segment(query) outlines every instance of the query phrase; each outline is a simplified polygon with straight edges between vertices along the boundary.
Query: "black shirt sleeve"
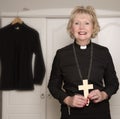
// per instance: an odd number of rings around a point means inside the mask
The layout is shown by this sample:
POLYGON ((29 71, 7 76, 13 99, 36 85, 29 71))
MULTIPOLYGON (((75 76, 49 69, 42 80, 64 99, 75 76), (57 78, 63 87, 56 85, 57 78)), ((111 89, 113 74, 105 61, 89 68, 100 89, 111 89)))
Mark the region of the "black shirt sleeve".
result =
POLYGON ((45 73, 45 66, 43 57, 41 45, 38 32, 37 31, 34 37, 35 41, 34 39, 34 51, 35 55, 34 70, 34 83, 37 84, 42 84, 45 73))
POLYGON ((53 96, 55 98, 59 100, 61 104, 62 102, 63 104, 63 100, 68 96, 65 92, 66 91, 62 90, 62 75, 60 67, 60 56, 59 58, 60 54, 58 50, 57 52, 53 62, 51 74, 50 79, 48 85, 49 90, 53 96))
POLYGON ((116 93, 119 87, 119 85, 118 78, 117 78, 115 69, 111 55, 108 49, 106 51, 106 57, 107 63, 106 68, 104 74, 104 78, 105 88, 103 90, 107 93, 109 97, 116 93))

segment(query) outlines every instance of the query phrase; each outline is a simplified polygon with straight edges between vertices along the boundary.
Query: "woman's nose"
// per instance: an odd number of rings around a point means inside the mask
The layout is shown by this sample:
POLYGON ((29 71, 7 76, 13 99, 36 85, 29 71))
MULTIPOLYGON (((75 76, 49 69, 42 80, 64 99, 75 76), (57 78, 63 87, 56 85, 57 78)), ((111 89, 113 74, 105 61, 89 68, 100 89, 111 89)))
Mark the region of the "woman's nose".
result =
POLYGON ((80 24, 79 27, 81 29, 85 28, 84 27, 84 24, 80 24))

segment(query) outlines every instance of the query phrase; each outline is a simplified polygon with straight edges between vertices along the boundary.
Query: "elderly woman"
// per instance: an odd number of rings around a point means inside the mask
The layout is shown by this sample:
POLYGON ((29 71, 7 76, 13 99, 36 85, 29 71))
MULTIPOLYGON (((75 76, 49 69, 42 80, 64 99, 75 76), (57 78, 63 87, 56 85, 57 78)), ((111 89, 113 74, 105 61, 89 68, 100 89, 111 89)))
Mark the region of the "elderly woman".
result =
POLYGON ((68 24, 67 29, 71 38, 74 39, 74 42, 63 48, 59 49, 56 53, 53 63, 50 79, 48 85, 48 87, 50 91, 54 98, 58 99, 61 104, 61 119, 111 119, 110 111, 109 106, 109 100, 111 96, 117 92, 119 85, 118 79, 116 75, 116 73, 112 59, 112 58, 109 51, 106 47, 96 44, 91 41, 91 39, 96 37, 96 36, 100 30, 99 24, 96 15, 94 8, 90 6, 85 7, 81 6, 77 6, 79 7, 75 7, 71 14, 68 24), (84 86, 83 88, 81 87, 84 86))

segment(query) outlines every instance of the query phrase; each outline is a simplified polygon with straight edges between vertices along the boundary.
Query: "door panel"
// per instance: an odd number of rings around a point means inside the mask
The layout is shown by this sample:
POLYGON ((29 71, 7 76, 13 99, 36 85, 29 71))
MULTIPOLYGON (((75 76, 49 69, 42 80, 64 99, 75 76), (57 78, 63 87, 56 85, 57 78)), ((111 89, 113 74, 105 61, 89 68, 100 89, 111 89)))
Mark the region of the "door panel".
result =
MULTIPOLYGON (((47 68, 48 70, 47 75, 47 79, 49 80, 52 64, 53 59, 57 50, 58 49, 68 44, 73 41, 69 38, 69 37, 66 31, 66 25, 68 20, 66 19, 47 19, 47 68)), ((47 104, 47 119, 60 119, 60 106, 58 101, 51 96, 49 91, 46 93, 48 93, 47 104)))
MULTIPOLYGON (((99 19, 99 20, 101 28, 101 32, 99 34, 97 38, 99 44, 103 45, 108 47, 110 52, 112 56, 116 71, 118 78, 119 80, 120 78, 120 64, 119 66, 120 62, 120 18, 103 18, 99 19)), ((118 90, 117 94, 113 95, 111 99, 110 100, 111 113, 112 119, 119 119, 120 117, 120 100, 119 102, 120 96, 120 90, 118 90)))
MULTIPOLYGON (((40 85, 35 85, 35 89, 32 91, 18 91, 14 90, 12 91, 2 91, 2 119, 45 119, 46 117, 45 113, 46 111, 46 82, 45 77, 43 83, 40 87, 40 85)), ((45 25, 45 19, 35 18, 21 18, 24 22, 24 23, 38 31, 40 35, 39 34, 40 38, 41 44, 44 60, 45 62, 46 56, 46 41, 44 33, 46 32, 45 25)), ((8 25, 14 19, 12 18, 3 18, 2 21, 2 26, 8 25)), ((34 64, 34 57, 33 59, 33 66, 34 64)))

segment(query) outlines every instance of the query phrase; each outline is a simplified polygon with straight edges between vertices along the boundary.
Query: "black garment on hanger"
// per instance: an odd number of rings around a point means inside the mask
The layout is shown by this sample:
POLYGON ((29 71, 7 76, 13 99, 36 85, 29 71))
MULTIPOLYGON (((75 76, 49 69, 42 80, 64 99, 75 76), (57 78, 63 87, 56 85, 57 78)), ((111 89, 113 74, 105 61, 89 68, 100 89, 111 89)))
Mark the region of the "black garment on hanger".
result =
POLYGON ((34 84, 42 84, 45 73, 45 68, 43 56, 41 46, 38 32, 24 23, 21 24, 17 23, 13 25, 11 24, 10 24, 0 29, 0 65, 1 63, 0 72, 0 89, 3 90, 15 90, 13 89, 22 90, 30 90, 34 89, 34 84), (34 69, 32 63, 33 61, 33 54, 35 54, 34 65, 34 69))

